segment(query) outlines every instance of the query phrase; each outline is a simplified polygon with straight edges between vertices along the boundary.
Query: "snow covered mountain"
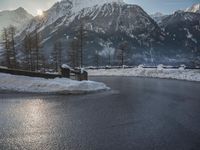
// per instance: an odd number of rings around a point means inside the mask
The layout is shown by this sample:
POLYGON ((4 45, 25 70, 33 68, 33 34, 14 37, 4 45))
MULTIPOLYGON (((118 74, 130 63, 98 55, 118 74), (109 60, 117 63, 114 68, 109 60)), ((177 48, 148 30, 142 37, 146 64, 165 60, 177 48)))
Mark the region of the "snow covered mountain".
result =
POLYGON ((9 25, 13 25, 19 30, 21 30, 22 27, 27 25, 27 23, 34 17, 25 10, 21 7, 18 8, 18 9, 10 11, 6 10, 7 11, 1 11, 0 14, 0 30, 1 32, 4 27, 8 27, 9 25))
POLYGON ((163 17, 161 16, 165 15, 160 12, 157 12, 149 16, 154 17, 163 17))
POLYGON ((178 11, 162 20, 161 26, 168 36, 167 35, 166 41, 172 45, 176 50, 181 49, 180 51, 184 49, 186 49, 185 54, 187 54, 188 59, 190 57, 194 59, 198 59, 193 56, 199 57, 200 55, 200 14, 196 13, 186 12, 182 12, 178 11))
POLYGON ((42 18, 38 16, 39 17, 35 17, 29 25, 28 28, 31 32, 37 25, 37 27, 41 27, 42 29, 58 20, 59 18, 64 17, 65 17, 65 20, 72 21, 75 16, 79 14, 82 9, 86 8, 99 7, 105 4, 112 3, 117 3, 122 4, 124 3, 123 0, 83 0, 61 0, 53 5, 50 9, 44 12, 44 16, 42 18))
MULTIPOLYGON (((45 12, 43 17, 39 16, 32 19, 23 32, 21 32, 20 39, 23 40, 26 31, 30 32, 37 28, 40 33, 42 48, 47 59, 52 52, 54 43, 58 40, 62 42, 63 48, 66 52, 65 57, 70 47, 70 42, 76 37, 76 32, 82 23, 87 33, 87 38, 83 40, 85 41, 84 48, 85 60, 84 64, 89 65, 94 64, 94 54, 97 50, 103 58, 107 58, 109 53, 116 57, 119 44, 124 41, 128 41, 127 55, 126 64, 138 64, 145 63, 149 64, 162 63, 172 64, 183 63, 189 63, 195 58, 191 56, 200 57, 199 50, 200 43, 199 32, 199 14, 192 13, 178 12, 163 18, 160 20, 161 28, 140 6, 125 3, 121 0, 63 0, 62 1, 55 3, 50 9, 45 12), (188 55, 188 59, 184 57, 188 55)), ((108 62, 102 61, 106 64, 108 62)))
POLYGON ((15 26, 17 30, 18 31, 22 30, 26 25, 27 27, 28 22, 34 17, 21 7, 18 8, 18 9, 10 11, 9 10, 3 11, 0 12, 0 56, 1 56, 3 51, 3 47, 1 41, 2 43, 2 39, 1 35, 3 28, 7 27, 11 25, 15 26))
POLYGON ((195 4, 185 10, 185 12, 191 12, 196 13, 200 13, 200 2, 199 4, 195 4))
POLYGON ((150 15, 158 24, 165 18, 169 15, 166 15, 159 12, 156 13, 151 15, 150 15))
MULTIPOLYGON (((39 28, 42 40, 43 48, 46 54, 50 54, 53 48, 53 45, 56 40, 62 41, 63 45, 69 49, 70 42, 75 36, 75 32, 79 27, 81 23, 84 24, 85 30, 87 30, 87 37, 85 47, 87 50, 86 55, 88 62, 85 64, 91 64, 93 60, 92 59, 93 53, 97 50, 106 57, 107 51, 111 49, 114 55, 116 53, 115 49, 117 49, 120 43, 125 40, 130 42, 129 49, 129 54, 132 58, 133 53, 137 53, 138 59, 146 59, 142 55, 150 55, 148 51, 147 54, 143 53, 145 49, 149 49, 149 47, 154 45, 157 46, 161 45, 164 39, 163 35, 160 29, 156 23, 140 6, 127 4, 120 0, 103 0, 105 1, 96 0, 84 1, 86 5, 80 0, 70 1, 72 0, 64 0, 57 3, 51 8, 45 12, 43 18, 37 17, 32 20, 27 27, 25 31, 33 31, 36 27, 39 28)), ((25 32, 22 32, 21 36, 22 40, 25 32)))

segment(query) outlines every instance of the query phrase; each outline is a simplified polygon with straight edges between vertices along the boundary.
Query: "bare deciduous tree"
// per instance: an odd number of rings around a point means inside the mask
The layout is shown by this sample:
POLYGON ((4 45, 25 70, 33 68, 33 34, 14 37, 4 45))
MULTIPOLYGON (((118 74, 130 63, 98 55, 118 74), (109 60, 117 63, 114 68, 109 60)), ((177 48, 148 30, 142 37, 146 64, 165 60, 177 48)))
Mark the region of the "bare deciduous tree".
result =
POLYGON ((23 53, 24 53, 26 69, 28 68, 29 71, 33 71, 35 70, 34 59, 33 43, 33 36, 32 38, 31 33, 27 32, 24 39, 24 45, 23 43, 24 49, 23 53))
POLYGON ((35 52, 34 52, 36 59, 35 65, 36 67, 37 72, 39 69, 39 62, 40 60, 39 59, 40 55, 39 57, 40 53, 39 50, 40 46, 40 42, 39 37, 38 29, 36 26, 36 29, 34 31, 34 38, 33 47, 35 48, 35 52))
POLYGON ((16 32, 16 28, 13 26, 9 26, 11 27, 5 28, 3 29, 3 33, 2 38, 3 36, 3 42, 4 48, 5 50, 4 55, 6 59, 6 64, 8 68, 16 68, 16 57, 15 44, 15 40, 14 38, 16 33, 14 32, 16 32))
POLYGON ((2 36, 4 48, 5 49, 4 54, 6 62, 6 65, 9 69, 11 67, 10 54, 10 45, 9 36, 9 32, 7 28, 5 28, 4 27, 2 36))
POLYGON ((16 27, 15 27, 11 25, 8 29, 10 38, 10 58, 12 66, 12 68, 16 68, 17 63, 16 60, 16 54, 15 43, 15 39, 14 38, 16 34, 16 27))
POLYGON ((121 61, 120 65, 123 66, 124 66, 124 62, 125 58, 126 50, 128 46, 128 42, 125 41, 125 42, 120 43, 118 51, 118 56, 120 63, 121 61))
POLYGON ((62 43, 59 41, 58 41, 54 43, 54 46, 52 54, 52 62, 55 67, 55 71, 58 72, 58 69, 60 65, 61 67, 62 59, 62 43))
POLYGON ((83 67, 84 59, 84 48, 83 50, 84 44, 84 40, 86 37, 86 29, 85 31, 83 23, 81 23, 79 28, 77 32, 77 39, 79 44, 77 45, 79 45, 80 55, 80 67, 83 67))
POLYGON ((95 51, 95 58, 94 58, 97 69, 99 68, 99 58, 100 56, 98 51, 95 51))
POLYGON ((79 50, 78 52, 79 48, 79 44, 77 39, 73 39, 70 44, 70 48, 68 56, 69 56, 69 60, 73 68, 79 67, 80 66, 79 55, 79 50))

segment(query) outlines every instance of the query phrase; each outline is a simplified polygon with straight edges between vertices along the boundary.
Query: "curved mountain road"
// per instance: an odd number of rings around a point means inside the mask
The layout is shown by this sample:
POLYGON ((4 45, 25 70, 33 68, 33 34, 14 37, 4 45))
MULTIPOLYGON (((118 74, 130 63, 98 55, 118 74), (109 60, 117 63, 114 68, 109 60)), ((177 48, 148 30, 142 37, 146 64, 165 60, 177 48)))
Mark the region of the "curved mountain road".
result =
POLYGON ((171 80, 151 79, 145 78, 123 77, 94 77, 90 79, 104 82, 113 89, 112 91, 83 95, 74 96, 58 95, 17 94, 11 94, 4 92, 0 92, 0 149, 53 149, 82 150, 157 150, 199 150, 200 146, 200 83, 171 80))

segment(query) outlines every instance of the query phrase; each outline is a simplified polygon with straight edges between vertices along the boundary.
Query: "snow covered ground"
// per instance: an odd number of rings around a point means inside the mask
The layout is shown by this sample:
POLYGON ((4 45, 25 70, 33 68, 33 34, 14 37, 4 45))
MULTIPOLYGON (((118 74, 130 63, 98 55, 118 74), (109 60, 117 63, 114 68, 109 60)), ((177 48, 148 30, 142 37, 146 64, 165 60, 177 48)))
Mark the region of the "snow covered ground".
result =
POLYGON ((143 68, 140 66, 136 68, 118 69, 107 69, 91 70, 87 70, 89 75, 92 76, 126 76, 145 77, 149 77, 160 78, 175 79, 193 81, 200 81, 200 70, 196 69, 192 70, 188 69, 185 70, 184 67, 180 67, 179 69, 163 69, 162 66, 158 66, 157 68, 143 68))
POLYGON ((48 79, 40 78, 36 78, 24 76, 19 76, 1 73, 0 74, 0 90, 4 90, 22 92, 41 93, 53 93, 72 94, 78 94, 92 92, 104 90, 108 90, 109 88, 103 83, 91 81, 77 81, 65 78, 48 79))

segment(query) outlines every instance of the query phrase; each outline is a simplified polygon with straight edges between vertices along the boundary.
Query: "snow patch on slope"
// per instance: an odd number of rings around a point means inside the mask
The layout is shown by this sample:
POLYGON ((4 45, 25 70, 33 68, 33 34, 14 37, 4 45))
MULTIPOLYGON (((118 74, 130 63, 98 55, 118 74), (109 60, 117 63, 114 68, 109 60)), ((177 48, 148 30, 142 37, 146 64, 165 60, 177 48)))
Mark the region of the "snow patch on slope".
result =
POLYGON ((193 42, 197 43, 197 40, 192 37, 194 36, 190 33, 189 29, 185 28, 184 29, 187 33, 187 35, 186 35, 189 40, 190 38, 193 42))
MULTIPOLYGON (((124 1, 122 0, 72 0, 73 6, 73 11, 75 12, 79 11, 84 8, 91 7, 92 7, 96 5, 102 5, 108 3, 115 3, 113 2, 118 3, 124 3, 124 1)), ((65 1, 67 0, 62 0, 65 1)))
POLYGON ((196 13, 200 13, 200 4, 194 4, 193 6, 186 9, 185 12, 191 12, 196 13))

